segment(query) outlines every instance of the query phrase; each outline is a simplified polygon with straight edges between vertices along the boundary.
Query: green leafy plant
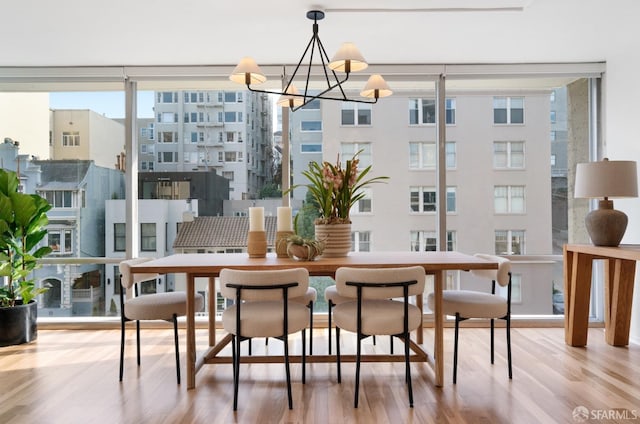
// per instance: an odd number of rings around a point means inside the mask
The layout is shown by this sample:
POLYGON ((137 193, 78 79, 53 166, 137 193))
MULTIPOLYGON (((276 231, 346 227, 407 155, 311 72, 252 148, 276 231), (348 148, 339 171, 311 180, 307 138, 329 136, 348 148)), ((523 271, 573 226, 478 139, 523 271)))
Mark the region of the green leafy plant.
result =
POLYGON ((47 288, 37 288, 33 279, 28 279, 29 274, 40 266, 37 261, 50 253, 52 249, 47 246, 37 248, 38 244, 47 234, 46 226, 48 222, 47 211, 51 209, 51 205, 43 198, 37 195, 20 193, 18 189, 19 181, 16 172, 0 169, 0 277, 5 277, 6 284, 0 287, 0 307, 12 307, 18 303, 25 304, 29 303, 39 294, 44 292, 47 288))
POLYGON ((307 170, 301 172, 310 182, 305 185, 319 206, 320 217, 316 220, 316 224, 331 224, 350 223, 350 210, 353 205, 365 196, 364 188, 373 183, 382 182, 390 177, 382 176, 366 179, 371 169, 371 164, 360 171, 358 167, 359 161, 357 157, 363 150, 359 150, 351 159, 347 160, 344 169, 338 157, 335 165, 325 161, 322 165, 314 161, 310 162, 307 170))

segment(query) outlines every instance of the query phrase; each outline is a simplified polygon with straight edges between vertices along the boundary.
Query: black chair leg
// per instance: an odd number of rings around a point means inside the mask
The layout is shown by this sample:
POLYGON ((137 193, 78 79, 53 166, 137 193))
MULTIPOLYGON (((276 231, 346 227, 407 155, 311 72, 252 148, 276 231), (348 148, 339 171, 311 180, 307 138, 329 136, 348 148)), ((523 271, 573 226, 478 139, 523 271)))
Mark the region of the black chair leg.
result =
POLYGON ((491 340, 490 344, 491 352, 491 364, 494 364, 494 319, 490 319, 490 333, 491 340))
POLYGON ((309 341, 309 355, 312 356, 313 354, 313 301, 309 302, 308 307, 310 311, 309 320, 309 336, 310 334, 309 341))
POLYGON ((358 332, 357 336, 358 340, 357 341, 356 364, 356 370, 354 396, 354 408, 358 408, 359 394, 359 385, 360 371, 361 349, 361 342, 362 336, 358 332))
POLYGON ((252 356, 252 340, 250 337, 248 340, 248 356, 252 356))
POLYGON ((390 336, 390 354, 393 355, 394 353, 394 343, 393 336, 390 336))
POLYGON ((512 358, 511 345, 510 324, 510 317, 508 316, 506 320, 506 330, 508 357, 508 371, 509 379, 512 379, 512 358))
POLYGON ((335 333, 336 331, 336 346, 337 368, 337 377, 338 383, 341 383, 341 371, 340 350, 340 331, 339 327, 336 326, 335 333))
POLYGON ((235 355, 234 374, 235 378, 234 385, 234 411, 238 410, 237 409, 238 399, 239 384, 240 354, 241 354, 240 349, 240 341, 239 336, 233 336, 235 339, 235 346, 236 351, 235 355))
POLYGON ((306 382, 306 331, 304 328, 302 331, 302 383, 305 384, 306 382))
POLYGON ((411 379, 410 358, 410 341, 409 334, 405 332, 404 337, 405 363, 406 371, 405 373, 408 386, 408 390, 410 407, 413 408, 414 404, 413 398, 412 383, 411 379))
POLYGON ((460 316, 457 312, 456 314, 455 324, 454 337, 454 349, 453 372, 453 384, 456 384, 457 380, 457 369, 458 347, 458 336, 459 330, 460 316))
POLYGON ((140 352, 140 321, 136 320, 136 332, 137 360, 137 364, 139 367, 141 363, 140 352))
POLYGON ((288 404, 290 411, 292 408, 292 400, 291 383, 290 370, 289 361, 288 342, 288 338, 286 333, 283 338, 284 346, 285 366, 287 385, 288 404))
POLYGON ((173 315, 174 335, 175 346, 176 364, 177 380, 177 384, 181 383, 180 367, 179 350, 179 343, 178 332, 177 315, 175 314, 173 315))
POLYGON ((120 358, 120 362, 119 379, 120 383, 123 379, 124 365, 124 356, 125 334, 125 323, 124 319, 122 319, 121 324, 121 337, 120 358))

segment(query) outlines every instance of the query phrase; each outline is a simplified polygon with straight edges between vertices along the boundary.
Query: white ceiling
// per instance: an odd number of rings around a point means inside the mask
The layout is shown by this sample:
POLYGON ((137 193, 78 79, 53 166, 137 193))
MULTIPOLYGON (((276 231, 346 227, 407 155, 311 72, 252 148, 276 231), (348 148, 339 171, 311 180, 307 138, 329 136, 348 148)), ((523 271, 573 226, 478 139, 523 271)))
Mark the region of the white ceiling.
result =
MULTIPOLYGON (((4 18, 0 30, 0 87, 3 79, 40 71, 23 67, 135 67, 147 75, 150 67, 192 66, 195 74, 227 74, 242 56, 252 56, 264 68, 272 68, 277 74, 285 64, 289 73, 300 57, 311 35, 312 22, 305 17, 308 10, 321 9, 327 13, 325 19, 319 22, 319 33, 330 57, 344 41, 354 41, 370 64, 383 66, 385 71, 409 65, 558 63, 563 62, 606 62, 609 45, 629 45, 630 51, 637 51, 638 29, 634 18, 640 14, 640 2, 630 0, 435 0, 323 0, 318 4, 295 0, 247 0, 240 2, 208 0, 63 0, 58 2, 37 0, 6 1, 1 9, 4 18), (602 23, 616 21, 615 31, 597 31, 602 23)), ((50 77, 52 69, 46 69, 45 76, 50 77)), ((92 73, 94 69, 88 68, 80 72, 92 73)))

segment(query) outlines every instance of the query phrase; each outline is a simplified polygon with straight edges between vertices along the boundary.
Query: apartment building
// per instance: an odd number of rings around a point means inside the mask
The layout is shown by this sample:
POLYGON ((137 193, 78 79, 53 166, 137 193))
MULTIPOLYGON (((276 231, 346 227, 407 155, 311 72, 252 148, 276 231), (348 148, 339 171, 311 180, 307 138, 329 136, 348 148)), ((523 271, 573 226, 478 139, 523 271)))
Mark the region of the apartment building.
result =
POLYGON ((260 189, 273 178, 273 150, 272 111, 271 102, 268 95, 244 91, 168 91, 155 93, 154 113, 156 118, 154 136, 153 159, 141 159, 139 171, 153 170, 157 172, 174 171, 206 171, 212 169, 229 180, 229 200, 256 199, 260 189))
POLYGON ((116 168, 117 158, 124 149, 124 125, 118 121, 108 118, 88 109, 55 109, 50 111, 50 127, 49 158, 57 160, 72 159, 93 160, 97 166, 108 168, 116 168))

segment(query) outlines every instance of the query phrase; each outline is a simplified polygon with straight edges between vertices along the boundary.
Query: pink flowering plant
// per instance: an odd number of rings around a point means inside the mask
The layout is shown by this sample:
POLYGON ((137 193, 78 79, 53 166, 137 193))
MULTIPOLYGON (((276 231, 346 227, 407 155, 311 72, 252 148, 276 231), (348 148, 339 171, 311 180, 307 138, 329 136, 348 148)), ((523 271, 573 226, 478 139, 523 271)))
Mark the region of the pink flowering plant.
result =
POLYGON ((373 183, 382 182, 390 177, 382 176, 366 179, 371 169, 371 164, 360 171, 358 155, 363 150, 359 150, 351 159, 346 161, 346 167, 342 167, 339 156, 335 165, 325 161, 321 165, 314 161, 309 163, 308 169, 301 173, 310 181, 306 186, 319 206, 320 217, 316 220, 316 224, 333 224, 350 223, 350 210, 353 205, 365 196, 364 188, 373 183))

